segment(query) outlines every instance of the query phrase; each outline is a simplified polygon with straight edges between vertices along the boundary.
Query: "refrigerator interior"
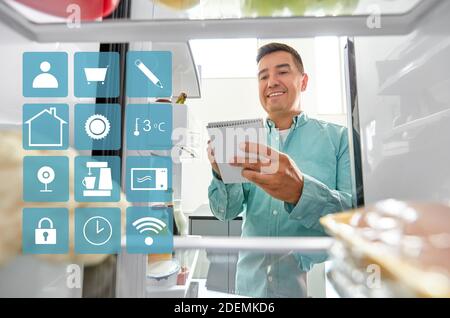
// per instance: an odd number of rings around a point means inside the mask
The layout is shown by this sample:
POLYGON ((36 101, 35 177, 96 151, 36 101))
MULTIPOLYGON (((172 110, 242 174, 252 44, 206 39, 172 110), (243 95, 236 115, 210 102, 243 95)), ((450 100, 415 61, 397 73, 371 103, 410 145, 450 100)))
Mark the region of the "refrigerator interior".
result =
MULTIPOLYGON (((245 19, 237 13, 241 2, 235 1, 224 9, 213 11, 224 5, 223 1, 203 1, 204 5, 187 13, 180 11, 176 12, 166 7, 153 5, 151 1, 139 1, 131 10, 131 18, 124 21, 98 20, 80 28, 67 29, 61 19, 47 20, 48 16, 39 17, 38 21, 30 22, 29 17, 17 14, 17 8, 10 8, 11 1, 0 4, 0 48, 2 52, 0 90, 2 101, 0 108, 0 126, 4 129, 20 129, 22 117, 22 53, 28 51, 65 51, 71 54, 78 51, 99 51, 99 42, 131 42, 134 48, 149 48, 168 49, 174 52, 179 66, 178 76, 174 78, 178 91, 188 90, 190 97, 201 98, 200 81, 186 41, 190 39, 247 37, 266 38, 302 38, 317 35, 349 36, 354 46, 354 71, 347 73, 347 89, 354 88, 347 97, 348 127, 352 129, 354 188, 358 196, 355 205, 368 204, 389 198, 438 202, 450 204, 450 92, 450 18, 450 3, 446 1, 418 1, 399 1, 399 6, 389 6, 390 1, 385 1, 379 27, 368 27, 370 10, 367 2, 352 16, 322 17, 301 13, 288 18, 281 15, 269 18, 263 12, 260 19, 245 19)), ((43 297, 156 297, 164 295, 146 285, 146 255, 129 255, 124 252, 118 256, 105 257, 101 263, 87 269, 77 262, 50 263, 32 256, 19 256, 7 265, 0 265, 0 296, 43 297), (81 286, 68 288, 68 282, 79 268, 81 272, 81 286), (70 263, 76 265, 68 270, 70 263)), ((203 295, 205 281, 198 280, 207 274, 210 264, 200 264, 194 250, 207 256, 208 252, 200 243, 187 251, 180 247, 180 261, 198 268, 199 277, 189 276, 192 287, 173 290, 171 296, 182 297, 203 295)), ((235 265, 235 254, 222 251, 211 255, 208 261, 214 260, 228 271, 235 265)), ((177 166, 177 197, 182 200, 182 177, 181 166, 177 166)), ((52 99, 52 102, 78 103, 69 88, 69 98, 65 99, 52 99)), ((213 296, 222 297, 234 293, 231 284, 213 296)), ((325 296, 325 282, 319 278, 320 286, 314 295, 325 296)), ((44 98, 33 98, 26 101, 36 103, 47 102, 44 98)), ((187 114, 179 125, 189 122, 187 114)), ((326 249, 328 242, 323 242, 321 249, 326 249)), ((295 295, 306 296, 310 291, 295 295)), ((285 250, 281 255, 290 256, 285 250)))

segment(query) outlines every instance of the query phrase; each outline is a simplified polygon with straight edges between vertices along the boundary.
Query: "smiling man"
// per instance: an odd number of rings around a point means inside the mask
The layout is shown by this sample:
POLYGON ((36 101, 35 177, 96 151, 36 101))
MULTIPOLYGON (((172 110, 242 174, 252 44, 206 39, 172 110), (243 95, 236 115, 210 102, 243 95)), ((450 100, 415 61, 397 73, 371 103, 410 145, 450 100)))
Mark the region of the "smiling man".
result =
MULTIPOLYGON (((240 184, 224 184, 221 180, 220 172, 214 158, 214 149, 207 147, 213 171, 213 179, 209 188, 210 207, 215 216, 221 220, 230 220, 242 214, 243 218, 242 236, 318 236, 325 235, 318 219, 327 214, 337 212, 351 207, 351 189, 350 166, 347 133, 346 128, 308 117, 301 109, 301 95, 307 88, 308 76, 304 71, 302 60, 297 51, 287 45, 278 43, 270 43, 260 48, 257 55, 259 91, 260 102, 267 114, 266 126, 267 130, 267 146, 252 144, 245 144, 245 150, 248 154, 260 152, 261 161, 249 162, 244 158, 235 158, 235 165, 243 168, 242 175, 252 183, 240 184), (275 172, 268 174, 260 170, 266 165, 277 167, 275 172)), ((275 255, 267 253, 240 252, 236 280, 236 293, 257 297, 299 297, 305 295, 305 272, 309 270, 314 263, 314 258, 296 253, 285 255, 275 255)))

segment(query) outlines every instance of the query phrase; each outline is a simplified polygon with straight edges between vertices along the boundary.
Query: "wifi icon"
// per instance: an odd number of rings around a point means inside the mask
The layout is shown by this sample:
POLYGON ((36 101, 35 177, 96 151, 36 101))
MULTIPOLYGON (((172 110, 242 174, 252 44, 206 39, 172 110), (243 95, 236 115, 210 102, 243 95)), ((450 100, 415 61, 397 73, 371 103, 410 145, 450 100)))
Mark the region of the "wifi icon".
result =
MULTIPOLYGON (((142 233, 147 232, 154 232, 155 234, 159 234, 163 229, 167 227, 166 223, 165 223, 159 219, 152 217, 143 217, 136 220, 132 223, 132 226, 136 228, 137 231, 142 234, 142 233)), ((144 242, 147 246, 151 246, 153 243, 153 238, 149 236, 147 237, 146 237, 144 242)))

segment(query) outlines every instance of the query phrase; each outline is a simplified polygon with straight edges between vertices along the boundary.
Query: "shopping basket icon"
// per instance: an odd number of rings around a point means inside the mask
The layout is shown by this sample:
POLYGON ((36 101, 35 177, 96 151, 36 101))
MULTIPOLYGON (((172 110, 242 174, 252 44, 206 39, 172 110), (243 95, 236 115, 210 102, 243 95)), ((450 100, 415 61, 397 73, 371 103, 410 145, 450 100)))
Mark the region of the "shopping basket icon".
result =
POLYGON ((108 67, 108 66, 104 68, 84 68, 85 75, 89 85, 92 82, 101 82, 103 85, 105 80, 108 67))

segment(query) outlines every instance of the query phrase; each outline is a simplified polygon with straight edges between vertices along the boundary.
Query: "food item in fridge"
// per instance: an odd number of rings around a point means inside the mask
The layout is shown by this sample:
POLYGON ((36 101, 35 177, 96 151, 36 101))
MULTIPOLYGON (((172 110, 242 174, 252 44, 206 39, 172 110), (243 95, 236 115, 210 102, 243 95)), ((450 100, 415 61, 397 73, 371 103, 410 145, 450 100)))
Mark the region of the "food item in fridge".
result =
POLYGON ((436 270, 450 273, 450 207, 443 204, 432 203, 407 202, 390 199, 358 210, 352 217, 350 223, 364 239, 377 243, 382 244, 401 257, 423 268, 432 268, 436 270))
POLYGON ((402 297, 450 297, 450 206, 446 204, 411 202, 389 199, 354 210, 325 216, 320 221, 328 233, 336 238, 336 242, 330 252, 333 260, 333 266, 328 275, 333 283, 347 297, 402 297), (380 289, 373 288, 367 282, 363 276, 357 278, 354 273, 366 273, 370 268, 378 268, 380 275, 378 279, 382 284, 380 289))
POLYGON ((154 0, 155 3, 160 3, 172 9, 181 10, 186 10, 191 8, 199 4, 201 0, 154 0))
POLYGON ((289 14, 296 16, 311 15, 337 15, 352 14, 358 3, 358 0, 345 0, 341 1, 327 0, 280 0, 276 1, 270 0, 242 0, 242 11, 247 16, 257 16, 262 17, 279 16, 289 14))
POLYGON ((65 18, 68 16, 67 10, 70 5, 77 5, 80 9, 81 20, 86 21, 93 20, 107 16, 115 10, 119 4, 121 0, 38 0, 40 1, 32 0, 16 0, 16 1, 41 12, 52 15, 65 18))
POLYGON ((147 269, 147 281, 149 285, 154 286, 160 286, 169 287, 173 286, 177 284, 177 280, 178 274, 180 270, 180 265, 178 259, 172 259, 170 260, 165 260, 152 262, 148 264, 147 269))
POLYGON ((178 96, 178 97, 175 103, 178 104, 184 104, 186 100, 187 96, 187 94, 183 92, 178 96))

